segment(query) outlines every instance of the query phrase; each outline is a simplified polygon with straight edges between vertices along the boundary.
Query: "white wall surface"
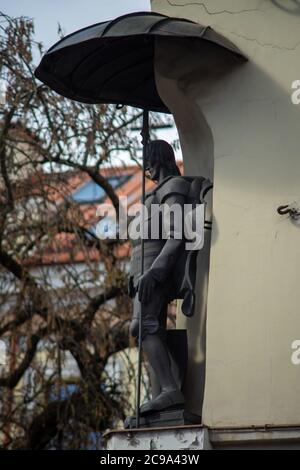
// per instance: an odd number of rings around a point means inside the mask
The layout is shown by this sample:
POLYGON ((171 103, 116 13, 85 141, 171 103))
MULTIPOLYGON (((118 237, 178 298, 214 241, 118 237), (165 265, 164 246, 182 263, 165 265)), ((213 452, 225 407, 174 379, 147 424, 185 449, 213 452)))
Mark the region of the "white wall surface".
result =
MULTIPOLYGON (((184 82, 167 76, 157 62, 157 83, 162 97, 168 101, 168 87, 175 83, 188 98, 186 102, 198 107, 200 117, 195 126, 194 115, 185 115, 185 130, 179 128, 185 166, 198 174, 204 171, 204 162, 212 162, 206 155, 213 151, 214 171, 214 198, 213 205, 214 221, 210 260, 207 314, 206 379, 203 413, 205 425, 214 426, 233 426, 275 424, 295 424, 300 422, 300 365, 292 365, 292 341, 300 338, 300 290, 299 286, 300 262, 300 227, 286 216, 277 215, 276 209, 280 204, 300 203, 300 105, 291 104, 291 83, 300 79, 300 2, 285 0, 209 0, 189 2, 185 0, 152 0, 152 10, 179 17, 184 17, 212 27, 233 41, 249 58, 249 62, 223 77, 221 81, 211 77, 207 86, 203 86, 203 77, 197 71, 197 60, 203 61, 203 54, 194 57, 195 72, 184 82), (192 140, 197 147, 197 140, 204 131, 206 138, 205 145, 186 152, 186 142, 192 140), (204 116, 212 133, 212 141, 204 123, 204 116)), ((201 347, 203 357, 203 332, 198 324, 198 337, 192 341, 199 346, 191 360, 199 364, 201 347)), ((190 396, 191 407, 197 409, 197 396, 190 396)), ((171 100, 175 110, 177 97, 175 90, 171 100)))

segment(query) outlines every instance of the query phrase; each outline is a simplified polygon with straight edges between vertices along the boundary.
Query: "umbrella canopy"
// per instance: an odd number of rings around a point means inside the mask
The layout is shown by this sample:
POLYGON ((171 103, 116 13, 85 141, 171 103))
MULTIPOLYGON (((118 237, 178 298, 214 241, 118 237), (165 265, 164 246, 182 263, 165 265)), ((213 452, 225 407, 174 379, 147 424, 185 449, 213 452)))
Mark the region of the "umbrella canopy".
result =
POLYGON ((155 37, 192 38, 207 41, 228 51, 240 60, 246 60, 240 50, 228 40, 209 27, 184 19, 174 18, 151 12, 140 12, 122 16, 114 20, 100 23, 84 28, 65 37, 53 46, 49 50, 43 57, 35 73, 36 77, 58 93, 74 100, 89 104, 104 103, 124 104, 144 109, 166 113, 170 112, 159 96, 156 88, 154 72, 154 47, 155 37))

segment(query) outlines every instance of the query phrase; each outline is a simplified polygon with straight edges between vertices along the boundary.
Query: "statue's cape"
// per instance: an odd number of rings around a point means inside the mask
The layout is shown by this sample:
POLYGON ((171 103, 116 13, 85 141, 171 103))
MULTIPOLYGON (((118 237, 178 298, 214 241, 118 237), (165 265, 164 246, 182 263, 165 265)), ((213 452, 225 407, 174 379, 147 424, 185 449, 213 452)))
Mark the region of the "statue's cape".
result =
MULTIPOLYGON (((188 318, 194 314, 195 299, 196 263, 197 259, 197 255, 202 246, 198 249, 188 250, 184 249, 179 256, 173 269, 173 286, 172 299, 183 299, 181 310, 188 318)), ((155 189, 155 194, 159 204, 164 203, 167 198, 172 194, 179 194, 184 196, 186 203, 191 204, 192 210, 192 217, 196 215, 196 209, 201 203, 205 208, 205 196, 212 187, 211 181, 203 177, 172 176, 167 178, 159 185, 155 189)))

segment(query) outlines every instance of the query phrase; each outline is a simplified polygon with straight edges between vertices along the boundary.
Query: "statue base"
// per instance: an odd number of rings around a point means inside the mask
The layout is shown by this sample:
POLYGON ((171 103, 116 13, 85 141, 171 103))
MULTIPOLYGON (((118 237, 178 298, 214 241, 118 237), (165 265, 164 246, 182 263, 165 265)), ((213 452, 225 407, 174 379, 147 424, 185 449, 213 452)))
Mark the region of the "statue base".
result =
POLYGON ((168 450, 189 451, 211 450, 212 448, 209 437, 208 429, 199 425, 190 425, 188 426, 173 426, 167 427, 145 428, 134 429, 112 430, 106 432, 103 436, 106 442, 106 450, 111 451, 116 450, 120 451, 127 450, 131 451, 146 450, 156 450, 161 451, 168 450))
MULTIPOLYGON (((201 424, 201 417, 182 409, 177 410, 169 410, 157 412, 150 413, 146 415, 140 417, 140 428, 147 428, 166 427, 175 426, 194 425, 201 424)), ((136 416, 131 416, 126 418, 124 425, 124 429, 136 429, 136 416)))

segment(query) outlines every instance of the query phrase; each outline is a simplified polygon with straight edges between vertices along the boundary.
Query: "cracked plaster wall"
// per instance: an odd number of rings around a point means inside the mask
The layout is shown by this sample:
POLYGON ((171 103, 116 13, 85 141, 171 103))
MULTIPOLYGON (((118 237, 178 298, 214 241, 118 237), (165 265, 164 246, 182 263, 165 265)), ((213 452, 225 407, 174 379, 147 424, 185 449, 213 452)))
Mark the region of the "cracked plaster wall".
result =
MULTIPOLYGON (((291 85, 294 80, 300 80, 300 2, 296 0, 217 0, 188 2, 183 0, 152 0, 152 10, 173 16, 184 17, 212 27, 235 43, 250 58, 248 63, 222 76, 213 73, 205 83, 202 72, 203 57, 212 58, 211 51, 177 50, 177 57, 171 46, 164 43, 157 46, 156 70, 158 90, 174 113, 182 145, 186 174, 214 174, 213 214, 214 222, 210 260, 207 308, 207 333, 205 349, 205 309, 198 307, 198 318, 188 322, 179 317, 178 323, 180 327, 186 324, 191 341, 188 403, 191 410, 199 413, 201 408, 204 366, 206 349, 206 379, 203 411, 204 423, 210 426, 240 426, 274 424, 300 424, 300 366, 291 364, 292 342, 300 337, 300 323, 299 306, 300 227, 276 212, 277 206, 295 201, 300 205, 300 106, 291 103, 291 85), (185 70, 189 54, 193 56, 192 70, 185 70), (183 70, 180 77, 173 75, 176 69, 183 70)), ((206 299, 207 273, 203 283, 198 278, 198 306, 202 295, 206 299)), ((201 273, 208 269, 208 254, 204 254, 201 273)))

